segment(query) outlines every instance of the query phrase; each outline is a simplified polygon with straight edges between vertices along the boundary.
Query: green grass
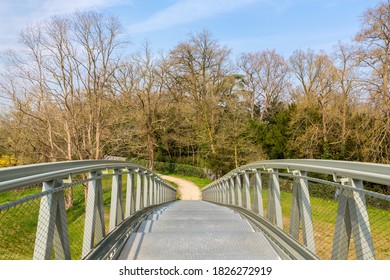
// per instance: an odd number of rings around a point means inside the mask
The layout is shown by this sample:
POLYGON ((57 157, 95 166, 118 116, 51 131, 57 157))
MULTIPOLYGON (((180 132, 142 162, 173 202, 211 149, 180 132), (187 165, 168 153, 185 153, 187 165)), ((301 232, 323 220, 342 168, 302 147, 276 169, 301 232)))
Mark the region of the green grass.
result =
MULTIPOLYGON (((0 259, 31 259, 33 253, 37 223, 39 212, 39 198, 31 201, 0 212, 0 259)), ((337 213, 338 202, 332 199, 326 199, 315 197, 311 197, 311 203, 315 237, 316 241, 317 252, 322 258, 327 259, 330 255, 337 213)), ((81 250, 83 235, 83 231, 85 220, 85 189, 83 185, 74 186, 74 196, 73 207, 67 210, 67 217, 69 234, 70 238, 72 259, 77 259, 81 257, 81 250)), ((369 206, 368 211, 376 256, 379 259, 390 259, 390 226, 389 211, 369 206)), ((103 188, 103 198, 106 232, 108 232, 111 195, 111 178, 106 178, 102 180, 103 188)), ((40 192, 41 188, 32 188, 16 192, 14 191, 0 194, 0 205, 9 202, 40 192)), ((281 196, 284 230, 288 232, 289 226, 289 220, 292 202, 292 192, 281 192, 281 196)), ((166 174, 168 175, 188 180, 203 188, 213 180, 175 174, 166 174)), ((263 200, 263 208, 266 215, 268 193, 265 187, 262 192, 263 200)), ((126 180, 123 176, 123 199, 126 195, 126 180)), ((354 259, 353 248, 353 243, 351 240, 351 253, 350 257, 354 259)), ((176 187, 175 183, 170 183, 176 187)))
MULTIPOLYGON (((7 209, 0 212, 0 259, 32 259, 37 228, 40 204, 40 199, 38 198, 7 209)), ((65 212, 66 214, 71 252, 72 259, 80 259, 82 246, 84 225, 85 221, 85 189, 84 185, 77 185, 73 187, 73 206, 65 212)), ((0 194, 0 205, 13 201, 41 192, 41 188, 31 188, 20 191, 12 191, 0 194)), ((109 215, 111 196, 111 178, 105 178, 102 180, 103 190, 103 203, 104 207, 106 232, 108 232, 109 221, 108 217, 109 215)), ((125 197, 125 187, 126 181, 123 179, 123 197, 125 197)))
POLYGON ((41 187, 36 187, 32 188, 27 188, 22 190, 16 191, 11 191, 3 193, 0 193, 0 205, 2 205, 22 198, 25 197, 31 196, 31 195, 40 193, 42 189, 41 187))
MULTIPOLYGON (((317 255, 323 259, 330 259, 332 250, 332 246, 337 215, 338 203, 336 200, 324 199, 316 197, 310 197, 313 222, 314 233, 317 255)), ((369 205, 367 208, 369 219, 371 234, 373 239, 373 243, 375 251, 375 257, 378 259, 390 259, 390 235, 388 234, 390 231, 390 220, 389 211, 381 209, 379 209, 369 205)), ((288 192, 281 192, 281 198, 283 222, 283 228, 285 232, 289 233, 291 207, 292 205, 292 193, 288 192)), ((268 194, 267 189, 263 189, 262 193, 264 214, 266 218, 266 212, 268 201, 268 194)), ((355 256, 353 240, 351 240, 350 247, 349 259, 355 259, 355 256)), ((298 240, 303 244, 303 238, 301 233, 298 240)))

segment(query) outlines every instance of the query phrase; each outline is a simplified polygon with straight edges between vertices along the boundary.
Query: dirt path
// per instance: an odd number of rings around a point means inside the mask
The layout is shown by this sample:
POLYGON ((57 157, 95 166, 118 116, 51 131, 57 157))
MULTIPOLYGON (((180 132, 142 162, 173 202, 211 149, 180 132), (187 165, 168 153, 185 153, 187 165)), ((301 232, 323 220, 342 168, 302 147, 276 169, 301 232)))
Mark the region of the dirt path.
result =
POLYGON ((200 200, 201 198, 201 192, 198 186, 192 182, 187 180, 170 176, 164 175, 160 175, 161 178, 168 181, 175 183, 178 187, 179 198, 182 200, 200 200))

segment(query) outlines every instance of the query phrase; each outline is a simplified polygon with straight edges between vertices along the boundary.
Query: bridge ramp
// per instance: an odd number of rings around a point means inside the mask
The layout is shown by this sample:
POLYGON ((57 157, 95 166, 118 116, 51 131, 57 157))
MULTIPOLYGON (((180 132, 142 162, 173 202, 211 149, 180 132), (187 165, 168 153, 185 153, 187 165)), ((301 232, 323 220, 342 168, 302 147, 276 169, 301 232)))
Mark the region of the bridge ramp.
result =
POLYGON ((263 233, 254 231, 251 225, 237 213, 228 208, 202 201, 177 201, 152 213, 140 226, 137 232, 131 234, 118 259, 159 260, 223 260, 262 259, 270 260, 281 259, 263 233))

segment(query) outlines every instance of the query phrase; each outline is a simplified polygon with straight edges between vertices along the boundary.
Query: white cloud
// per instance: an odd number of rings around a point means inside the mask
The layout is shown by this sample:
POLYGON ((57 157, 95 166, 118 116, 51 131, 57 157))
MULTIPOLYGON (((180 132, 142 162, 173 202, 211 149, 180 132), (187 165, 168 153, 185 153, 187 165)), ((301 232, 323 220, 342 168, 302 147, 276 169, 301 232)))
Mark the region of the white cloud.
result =
MULTIPOLYGON (((180 0, 165 9, 160 11, 143 21, 129 26, 129 31, 132 33, 138 33, 154 31, 168 28, 208 18, 243 7, 255 3, 260 1, 258 0, 180 0)), ((269 2, 267 1, 260 0, 262 2, 269 2)))
POLYGON ((16 48, 17 46, 18 36, 24 27, 31 22, 33 22, 51 17, 51 16, 71 13, 76 10, 95 9, 102 9, 106 7, 111 7, 123 3, 127 3, 130 1, 122 0, 25 0, 21 1, 17 0, 1 0, 0 19, 0 51, 9 48, 16 48))
POLYGON ((122 0, 72 0, 74 1, 66 0, 44 0, 41 6, 42 8, 42 14, 49 16, 56 14, 62 14, 71 13, 77 10, 83 10, 93 8, 100 9, 98 8, 113 6, 119 4, 122 0))

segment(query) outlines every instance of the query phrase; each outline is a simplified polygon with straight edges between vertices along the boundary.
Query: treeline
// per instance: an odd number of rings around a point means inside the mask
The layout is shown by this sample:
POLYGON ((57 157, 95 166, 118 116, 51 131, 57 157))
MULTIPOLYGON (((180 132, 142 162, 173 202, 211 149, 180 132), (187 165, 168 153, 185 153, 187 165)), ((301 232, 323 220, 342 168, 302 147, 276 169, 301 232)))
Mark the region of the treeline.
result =
POLYGON ((251 161, 278 158, 306 158, 352 160, 388 163, 390 142, 390 104, 389 81, 390 53, 390 2, 380 2, 377 6, 369 9, 363 15, 361 28, 352 42, 338 44, 331 53, 297 50, 288 58, 272 50, 261 50, 234 58, 229 48, 221 45, 208 31, 192 34, 170 51, 158 54, 153 53, 148 43, 131 55, 129 45, 118 20, 93 11, 76 13, 66 17, 55 17, 28 27, 19 35, 22 49, 8 51, 2 56, 5 67, 1 72, 0 93, 4 102, 0 125, 0 153, 14 158, 18 164, 79 159, 96 159, 109 155, 148 159, 150 169, 156 161, 184 163, 208 168, 219 174, 251 161))

